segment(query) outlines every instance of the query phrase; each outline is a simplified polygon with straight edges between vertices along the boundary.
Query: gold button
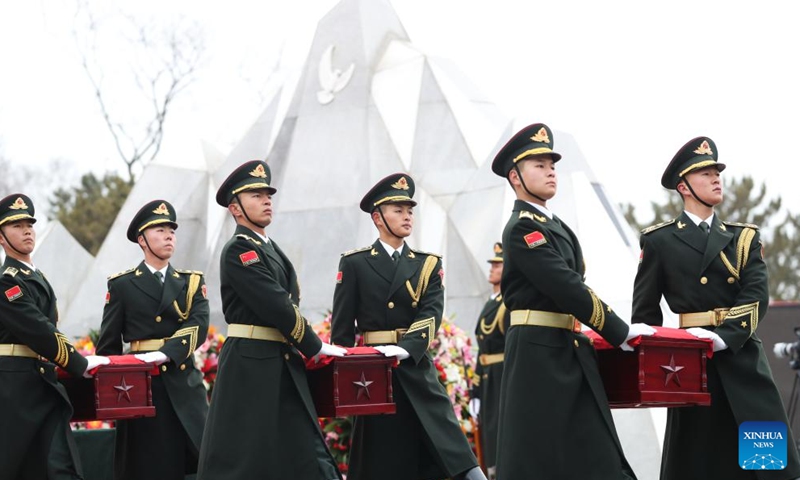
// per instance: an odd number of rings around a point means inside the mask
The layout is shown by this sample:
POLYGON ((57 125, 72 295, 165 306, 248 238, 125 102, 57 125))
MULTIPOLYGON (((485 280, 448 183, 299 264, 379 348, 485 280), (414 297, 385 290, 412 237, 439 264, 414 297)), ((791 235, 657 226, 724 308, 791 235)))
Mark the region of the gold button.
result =
POLYGON ((167 372, 167 367, 166 365, 162 365, 161 368, 161 370, 165 372, 166 370, 167 372))
POLYGON ((41 374, 44 374, 45 373, 45 369, 42 367, 41 366, 39 370, 41 374))
POLYGON ((729 284, 733 284, 735 281, 736 280, 732 277, 729 277, 727 280, 727 281, 729 284))
POLYGON ((161 316, 156 316, 155 319, 156 322, 161 322, 162 318, 161 316))
POLYGON ((700 283, 704 285, 707 284, 708 280, 706 276, 702 277, 701 276, 700 283))
POLYGON ((389 302, 388 304, 388 308, 391 309, 395 308, 394 307, 394 302, 389 302))
POLYGON ((418 302, 417 301, 413 301, 411 305, 413 307, 411 308, 416 308, 418 306, 418 302))
POLYGON ((186 365, 185 364, 181 364, 180 366, 180 370, 184 370, 186 369, 186 365))
POLYGON ((288 353, 287 352, 284 356, 285 360, 287 360, 288 361, 290 357, 288 353))
POLYGON ((576 348, 579 347, 579 343, 577 339, 574 340, 574 345, 576 348))

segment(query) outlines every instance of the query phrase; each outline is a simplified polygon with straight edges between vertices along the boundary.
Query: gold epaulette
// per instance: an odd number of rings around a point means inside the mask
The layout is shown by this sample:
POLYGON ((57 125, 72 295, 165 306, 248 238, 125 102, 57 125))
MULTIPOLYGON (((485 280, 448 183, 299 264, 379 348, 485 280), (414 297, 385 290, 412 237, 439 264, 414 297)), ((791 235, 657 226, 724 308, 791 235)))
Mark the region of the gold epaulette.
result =
POLYGON ((237 234, 236 237, 242 238, 248 240, 257 245, 261 245, 262 243, 261 241, 251 237, 245 234, 237 234))
POLYGON ((17 268, 13 267, 7 267, 3 273, 3 275, 14 277, 16 276, 19 270, 17 268))
POLYGON ((661 228, 674 223, 677 219, 671 219, 671 220, 654 225, 645 228, 640 231, 641 234, 645 235, 650 233, 661 228))
POLYGON ((373 245, 371 245, 363 247, 347 251, 341 254, 342 257, 344 257, 360 252, 366 251, 371 249, 373 245))
POLYGON ((203 271, 189 270, 175 269, 176 272, 183 274, 191 275, 192 274, 203 275, 203 271))
POLYGON ((546 223, 548 218, 544 215, 539 215, 535 213, 528 211, 522 210, 524 211, 520 211, 518 218, 526 218, 542 223, 546 223))
POLYGON ((733 222, 727 221, 723 221, 722 223, 727 226, 733 226, 745 228, 749 228, 757 230, 760 228, 757 225, 748 223, 733 222))
POLYGON ((419 250, 410 248, 410 250, 414 252, 415 254, 428 255, 436 257, 440 259, 442 258, 442 255, 440 254, 429 252, 419 250))
POLYGON ((138 268, 134 267, 127 270, 119 272, 108 277, 107 280, 112 280, 114 279, 133 272, 138 268))

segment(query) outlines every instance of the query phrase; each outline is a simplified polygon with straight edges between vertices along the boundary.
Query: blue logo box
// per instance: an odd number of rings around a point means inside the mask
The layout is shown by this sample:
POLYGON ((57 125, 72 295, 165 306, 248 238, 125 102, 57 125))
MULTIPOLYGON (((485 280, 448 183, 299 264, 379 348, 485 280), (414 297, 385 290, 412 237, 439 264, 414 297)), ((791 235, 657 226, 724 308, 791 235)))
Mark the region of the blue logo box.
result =
POLYGON ((739 467, 745 470, 782 470, 786 468, 787 462, 787 426, 784 422, 762 421, 758 422, 743 422, 739 428, 739 467))

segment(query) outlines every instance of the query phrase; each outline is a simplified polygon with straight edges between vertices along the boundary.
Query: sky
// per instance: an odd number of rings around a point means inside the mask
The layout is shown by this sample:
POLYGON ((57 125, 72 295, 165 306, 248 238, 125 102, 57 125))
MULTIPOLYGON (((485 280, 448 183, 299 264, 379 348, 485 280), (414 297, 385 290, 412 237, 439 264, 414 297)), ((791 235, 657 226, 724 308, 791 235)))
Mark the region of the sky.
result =
MULTIPOLYGON (((728 177, 751 175, 768 186, 768 197, 781 196, 787 209, 800 214, 800 190, 795 185, 798 155, 795 142, 800 128, 800 72, 797 62, 800 34, 789 2, 699 1, 647 2, 622 0, 537 2, 533 1, 394 0, 394 6, 413 44, 427 54, 451 59, 486 96, 510 116, 572 134, 613 201, 635 204, 641 218, 650 212, 649 202, 662 202, 667 196, 659 184, 662 171, 677 150, 692 137, 706 135, 715 140, 728 177)), ((103 23, 98 37, 114 107, 123 121, 144 106, 126 72, 132 60, 126 16, 147 24, 180 24, 202 29, 206 56, 195 82, 178 98, 169 114, 161 158, 200 155, 203 141, 227 153, 261 112, 272 93, 291 69, 301 66, 317 20, 335 4, 335 0, 213 2, 209 0, 106 2, 88 0, 89 7, 103 23)), ((67 165, 54 174, 67 185, 82 173, 124 169, 98 110, 73 34, 77 1, 0 2, 0 153, 15 165, 24 165, 36 171, 49 169, 54 158, 67 165)))

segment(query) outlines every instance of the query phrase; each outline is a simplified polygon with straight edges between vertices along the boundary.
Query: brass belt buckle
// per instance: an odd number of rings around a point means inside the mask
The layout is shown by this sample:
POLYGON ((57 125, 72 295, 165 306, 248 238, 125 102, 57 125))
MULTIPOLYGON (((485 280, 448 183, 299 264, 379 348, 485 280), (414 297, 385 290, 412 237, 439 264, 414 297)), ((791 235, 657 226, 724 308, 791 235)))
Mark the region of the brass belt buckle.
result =
POLYGON ((713 325, 716 327, 723 323, 728 313, 729 309, 725 308, 715 308, 713 311, 713 325))

